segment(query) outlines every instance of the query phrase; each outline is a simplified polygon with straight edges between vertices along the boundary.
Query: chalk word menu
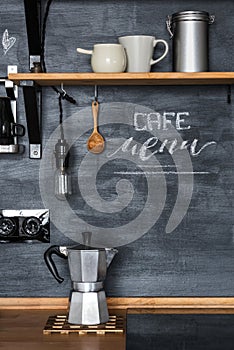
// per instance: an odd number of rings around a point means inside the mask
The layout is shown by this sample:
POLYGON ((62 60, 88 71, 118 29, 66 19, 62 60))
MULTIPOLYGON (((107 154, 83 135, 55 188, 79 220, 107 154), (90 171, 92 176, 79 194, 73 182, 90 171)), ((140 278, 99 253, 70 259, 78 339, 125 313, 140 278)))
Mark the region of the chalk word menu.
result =
POLYGON ((198 157, 208 146, 216 145, 216 141, 210 141, 206 142, 201 146, 199 146, 199 139, 195 138, 191 141, 187 140, 183 140, 178 132, 187 130, 188 131, 192 130, 192 126, 186 123, 186 117, 190 116, 189 112, 165 112, 161 114, 157 112, 151 113, 135 113, 133 122, 134 128, 137 132, 147 131, 151 132, 155 130, 159 131, 160 137, 153 136, 149 138, 140 146, 133 142, 135 138, 131 137, 124 141, 113 153, 108 155, 109 158, 120 152, 129 152, 133 155, 137 154, 142 161, 146 161, 155 155, 162 153, 166 150, 172 155, 175 153, 186 149, 192 157, 198 157), (173 128, 178 136, 171 139, 167 137, 167 132, 173 128))

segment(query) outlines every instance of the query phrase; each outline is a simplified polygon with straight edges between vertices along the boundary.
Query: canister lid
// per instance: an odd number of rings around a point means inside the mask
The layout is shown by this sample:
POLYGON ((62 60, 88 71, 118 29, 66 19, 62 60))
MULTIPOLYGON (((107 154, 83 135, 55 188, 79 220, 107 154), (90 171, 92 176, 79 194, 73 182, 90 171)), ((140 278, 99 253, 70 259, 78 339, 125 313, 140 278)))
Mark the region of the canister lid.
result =
POLYGON ((210 21, 210 17, 208 12, 204 11, 183 11, 179 12, 172 14, 171 18, 171 22, 184 21, 205 21, 209 22, 210 21))

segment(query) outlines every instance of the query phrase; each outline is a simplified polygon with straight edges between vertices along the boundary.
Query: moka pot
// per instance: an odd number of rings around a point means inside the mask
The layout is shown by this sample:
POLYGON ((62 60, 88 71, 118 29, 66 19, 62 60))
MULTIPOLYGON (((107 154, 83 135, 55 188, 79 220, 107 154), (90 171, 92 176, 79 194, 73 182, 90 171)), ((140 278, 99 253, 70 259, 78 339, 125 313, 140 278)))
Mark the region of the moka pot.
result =
POLYGON ((70 301, 68 323, 90 325, 105 323, 109 320, 109 315, 107 305, 105 292, 103 288, 103 284, 106 277, 107 269, 118 250, 111 248, 105 248, 99 249, 93 248, 81 249, 80 246, 65 247, 61 246, 51 246, 44 254, 45 261, 51 273, 60 284, 64 279, 59 276, 56 266, 51 256, 55 254, 63 258, 68 258, 69 269, 72 282, 72 291, 70 301))

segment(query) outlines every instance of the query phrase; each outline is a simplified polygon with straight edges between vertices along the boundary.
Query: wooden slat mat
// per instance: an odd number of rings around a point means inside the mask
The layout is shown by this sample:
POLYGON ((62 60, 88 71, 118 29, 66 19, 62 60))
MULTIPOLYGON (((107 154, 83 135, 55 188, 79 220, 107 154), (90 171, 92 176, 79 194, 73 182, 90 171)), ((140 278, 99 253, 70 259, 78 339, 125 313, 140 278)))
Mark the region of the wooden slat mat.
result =
POLYGON ((114 315, 110 315, 108 322, 103 324, 97 325, 77 325, 69 324, 67 320, 67 315, 56 315, 54 316, 50 316, 48 319, 43 331, 43 334, 52 334, 56 333, 65 334, 76 333, 80 335, 90 333, 98 334, 115 333, 123 333, 125 328, 124 321, 124 317, 114 315))

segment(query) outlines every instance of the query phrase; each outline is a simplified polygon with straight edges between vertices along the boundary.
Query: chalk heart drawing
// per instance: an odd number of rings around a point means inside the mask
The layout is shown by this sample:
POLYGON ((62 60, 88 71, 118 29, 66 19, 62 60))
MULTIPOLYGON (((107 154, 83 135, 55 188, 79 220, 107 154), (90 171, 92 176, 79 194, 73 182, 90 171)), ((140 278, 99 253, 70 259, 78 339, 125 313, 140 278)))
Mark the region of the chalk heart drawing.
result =
MULTIPOLYGON (((71 147, 75 142, 76 150, 82 159, 76 169, 78 189, 75 200, 77 204, 76 208, 69 204, 69 200, 59 201, 54 194, 54 174, 55 170, 54 149, 56 143, 60 136, 60 131, 59 127, 52 133, 45 147, 40 165, 39 176, 40 193, 45 207, 50 209, 51 222, 66 236, 76 242, 83 243, 82 232, 92 232, 91 247, 116 247, 128 244, 138 239, 148 232, 157 222, 164 208, 167 196, 167 183, 165 174, 168 166, 172 166, 176 175, 174 180, 178 182, 175 202, 165 229, 165 233, 171 233, 180 223, 188 210, 193 191, 193 168, 190 154, 186 147, 181 147, 180 152, 169 152, 170 161, 171 165, 163 165, 160 155, 146 156, 151 154, 150 145, 145 149, 143 143, 136 140, 129 153, 126 146, 121 147, 128 139, 121 131, 121 125, 134 131, 133 120, 135 113, 153 113, 152 109, 147 107, 130 103, 102 103, 99 110, 99 125, 103 127, 107 126, 111 130, 115 128, 119 131, 111 137, 107 137, 105 151, 100 154, 93 154, 88 152, 84 140, 84 133, 90 134, 93 127, 92 112, 90 107, 79 110, 64 120, 63 124, 65 137, 71 147), (116 175, 110 170, 110 179, 105 170, 105 179, 100 179, 108 184, 113 178, 117 179, 114 197, 109 200, 100 195, 100 188, 98 191, 98 177, 103 167, 108 165, 110 161, 132 164, 138 171, 134 174, 123 178, 124 174, 116 175), (132 219, 128 217, 128 207, 134 197, 134 186, 142 184, 142 176, 147 182, 147 197, 142 206, 142 210, 132 219), (119 223, 113 227, 106 227, 101 215, 111 215, 111 222, 115 222, 115 215, 126 210, 124 224, 119 223), (87 217, 94 216, 101 218, 98 225, 91 224, 85 218, 86 207, 89 210, 87 217), (157 170, 150 173, 149 168, 157 170)), ((167 132, 172 139, 183 145, 183 141, 177 129, 172 124, 167 132)), ((148 133, 161 142, 165 139, 165 132, 155 129, 148 133)), ((169 150, 169 146, 164 142, 165 149, 169 150)))
POLYGON ((6 29, 3 34, 2 39, 2 43, 4 54, 5 56, 7 52, 12 48, 16 41, 16 38, 14 37, 9 37, 9 34, 7 29, 6 29))

